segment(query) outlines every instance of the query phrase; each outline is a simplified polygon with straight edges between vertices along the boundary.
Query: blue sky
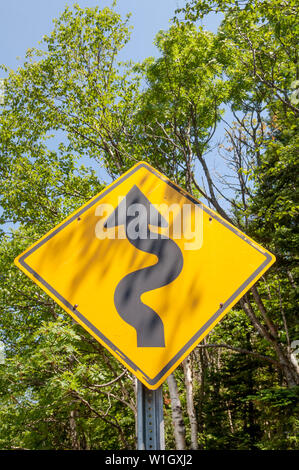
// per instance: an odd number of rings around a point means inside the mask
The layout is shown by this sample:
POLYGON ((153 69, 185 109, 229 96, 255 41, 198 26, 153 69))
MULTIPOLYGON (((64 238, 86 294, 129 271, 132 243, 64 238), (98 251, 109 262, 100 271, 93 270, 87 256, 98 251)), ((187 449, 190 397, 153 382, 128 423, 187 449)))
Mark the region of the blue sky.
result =
MULTIPOLYGON (((53 28, 52 20, 60 15, 66 4, 70 6, 77 2, 82 7, 98 6, 102 8, 112 6, 112 0, 79 0, 75 1, 55 0, 1 0, 0 5, 0 63, 14 69, 20 65, 27 49, 38 46, 38 42, 44 34, 48 34, 53 28)), ((118 0, 116 10, 124 16, 131 11, 131 22, 133 29, 131 40, 126 46, 124 52, 124 60, 140 61, 149 56, 157 56, 157 51, 153 43, 157 31, 169 28, 169 21, 174 15, 175 9, 184 6, 186 0, 118 0)), ((212 16, 205 26, 212 31, 216 31, 219 21, 218 17, 212 16)))
MULTIPOLYGON (((27 48, 39 47, 38 43, 44 34, 49 34, 53 28, 53 18, 59 17, 66 5, 72 6, 76 2, 81 8, 99 5, 99 8, 112 7, 112 0, 79 0, 75 1, 55 0, 0 0, 0 63, 14 69, 22 65, 27 48)), ((118 0, 116 9, 124 18, 127 13, 131 13, 130 23, 133 27, 131 39, 122 51, 121 60, 141 61, 150 56, 158 56, 158 51, 154 45, 154 40, 158 31, 168 29, 172 18, 176 9, 185 5, 186 0, 118 0)), ((221 19, 213 15, 204 24, 205 28, 216 32, 221 19)), ((100 178, 109 182, 106 172, 97 166, 96 170, 100 178)), ((0 70, 0 78, 5 76, 4 72, 0 70)))
MULTIPOLYGON (((112 7, 113 0, 8 0, 0 0, 0 63, 14 69, 21 66, 28 48, 41 47, 38 43, 42 38, 53 30, 53 18, 59 17, 66 5, 70 6, 76 3, 81 7, 89 7, 97 5, 101 8, 112 7)), ((124 47, 120 59, 125 60, 141 61, 150 56, 158 56, 158 51, 154 45, 154 39, 159 30, 169 28, 171 19, 174 15, 176 9, 182 7, 186 4, 186 0, 117 0, 116 9, 124 18, 126 14, 131 13, 130 22, 133 28, 130 42, 124 47)), ((221 19, 212 14, 205 24, 206 29, 216 32, 221 19)), ((0 70, 0 78, 5 76, 5 72, 0 70)))

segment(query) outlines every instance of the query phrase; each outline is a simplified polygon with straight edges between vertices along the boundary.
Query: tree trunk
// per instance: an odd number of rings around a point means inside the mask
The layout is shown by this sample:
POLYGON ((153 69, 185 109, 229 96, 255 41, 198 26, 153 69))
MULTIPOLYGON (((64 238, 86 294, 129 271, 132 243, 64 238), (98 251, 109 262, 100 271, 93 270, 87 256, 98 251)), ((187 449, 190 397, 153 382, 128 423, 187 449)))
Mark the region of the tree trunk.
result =
POLYGON ((290 388, 299 384, 299 376, 294 365, 291 360, 287 353, 283 350, 283 346, 279 343, 277 339, 273 337, 271 333, 260 323, 254 312, 250 302, 246 293, 246 295, 241 299, 240 303, 245 313, 247 314, 254 326, 263 338, 265 338, 273 347, 275 351, 282 370, 287 383, 290 388))
POLYGON ((186 445, 185 436, 186 434, 182 411, 181 402, 179 397, 178 390, 175 378, 173 374, 168 377, 167 381, 169 389, 170 397, 171 401, 172 417, 176 447, 177 450, 186 450, 186 445))
POLYGON ((70 426, 70 430, 71 446, 72 450, 80 450, 80 440, 78 436, 77 429, 76 421, 77 413, 74 409, 70 413, 70 420, 69 422, 70 426))
POLYGON ((253 285, 251 289, 252 294, 259 309, 267 326, 268 326, 270 332, 273 337, 276 338, 278 337, 278 333, 276 328, 272 321, 268 318, 267 312, 261 297, 257 289, 256 285, 253 285))
POLYGON ((183 362, 186 390, 186 394, 187 410, 189 418, 191 433, 191 449, 198 450, 198 425, 195 410, 193 396, 193 391, 192 368, 191 359, 189 355, 183 362))

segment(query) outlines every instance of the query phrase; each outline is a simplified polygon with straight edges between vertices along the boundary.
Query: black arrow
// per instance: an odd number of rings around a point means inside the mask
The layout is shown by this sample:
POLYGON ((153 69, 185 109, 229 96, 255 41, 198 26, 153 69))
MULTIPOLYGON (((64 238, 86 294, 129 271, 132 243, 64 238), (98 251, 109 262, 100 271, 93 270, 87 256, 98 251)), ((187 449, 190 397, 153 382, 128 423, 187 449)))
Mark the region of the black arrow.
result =
POLYGON ((180 249, 172 240, 161 234, 150 232, 149 225, 161 227, 167 227, 167 222, 138 188, 135 184, 104 224, 106 228, 124 225, 129 242, 136 248, 145 252, 158 256, 158 262, 154 265, 133 272, 124 277, 117 285, 114 296, 114 302, 118 313, 125 321, 136 329, 137 335, 137 347, 165 347, 164 326, 162 320, 154 310, 142 302, 140 297, 144 293, 167 285, 177 278, 183 268, 183 257, 180 249))

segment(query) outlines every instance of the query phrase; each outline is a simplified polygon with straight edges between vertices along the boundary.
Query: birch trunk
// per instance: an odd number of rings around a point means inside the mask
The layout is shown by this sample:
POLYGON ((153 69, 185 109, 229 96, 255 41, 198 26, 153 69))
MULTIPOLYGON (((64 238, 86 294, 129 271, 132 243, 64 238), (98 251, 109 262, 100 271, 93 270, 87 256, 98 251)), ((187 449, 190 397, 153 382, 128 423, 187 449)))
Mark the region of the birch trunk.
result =
POLYGON ((195 411, 193 396, 192 365, 190 356, 188 356, 183 362, 186 390, 186 394, 187 410, 190 424, 191 434, 191 449, 198 450, 198 424, 195 411))
POLYGON ((168 377, 167 381, 169 389, 170 397, 171 401, 172 417, 176 447, 177 450, 186 450, 186 442, 185 437, 186 433, 185 428, 182 411, 181 402, 179 397, 178 390, 175 378, 173 374, 168 377))
POLYGON ((80 450, 80 441, 78 437, 76 421, 77 413, 74 409, 70 413, 70 422, 69 420, 70 428, 70 432, 71 444, 72 450, 80 450))

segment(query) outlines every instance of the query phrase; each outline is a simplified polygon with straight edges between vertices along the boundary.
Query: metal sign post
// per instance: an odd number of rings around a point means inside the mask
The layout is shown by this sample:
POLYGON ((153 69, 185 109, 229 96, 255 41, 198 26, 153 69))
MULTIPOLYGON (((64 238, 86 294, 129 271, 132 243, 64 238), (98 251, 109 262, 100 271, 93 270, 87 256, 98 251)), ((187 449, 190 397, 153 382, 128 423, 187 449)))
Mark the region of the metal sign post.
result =
POLYGON ((150 390, 137 379, 137 450, 164 450, 165 448, 164 426, 163 409, 163 401, 162 386, 155 390, 150 390))

